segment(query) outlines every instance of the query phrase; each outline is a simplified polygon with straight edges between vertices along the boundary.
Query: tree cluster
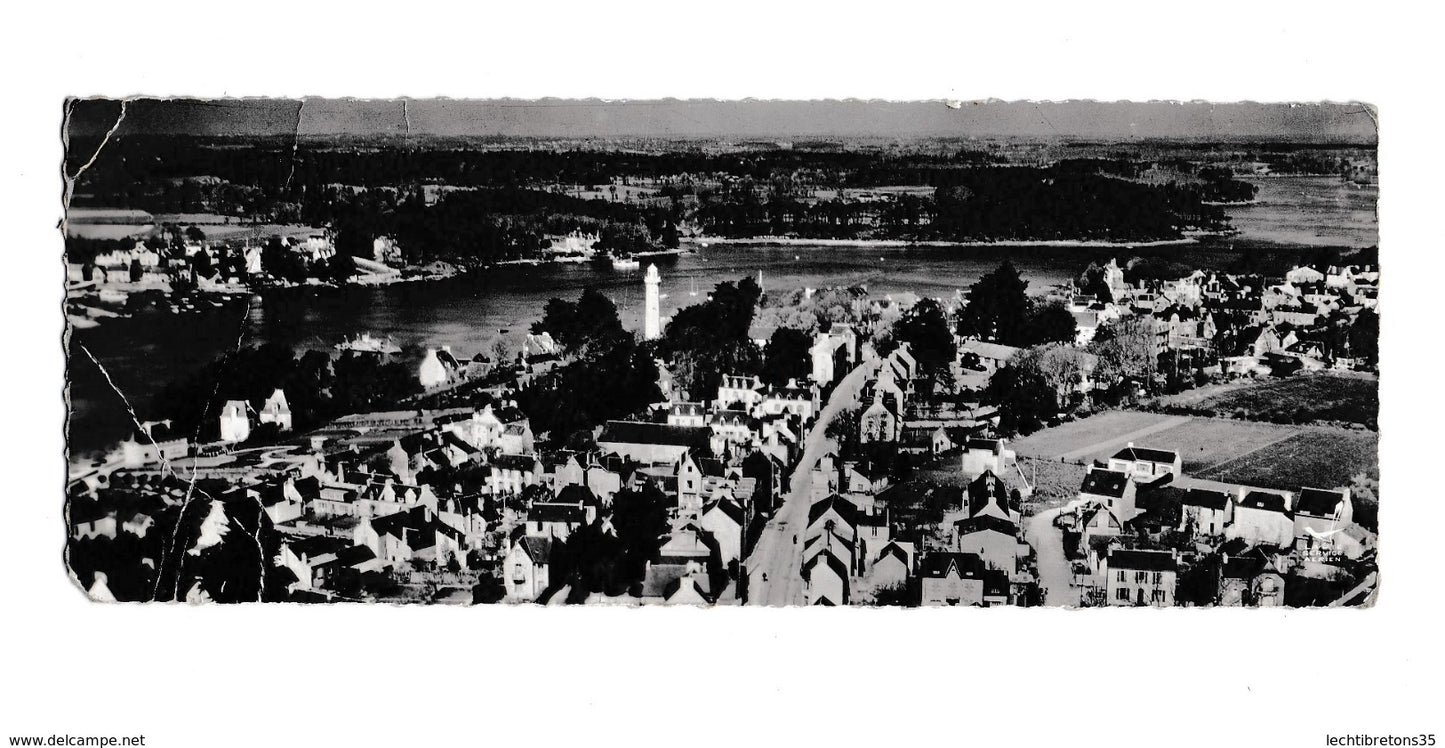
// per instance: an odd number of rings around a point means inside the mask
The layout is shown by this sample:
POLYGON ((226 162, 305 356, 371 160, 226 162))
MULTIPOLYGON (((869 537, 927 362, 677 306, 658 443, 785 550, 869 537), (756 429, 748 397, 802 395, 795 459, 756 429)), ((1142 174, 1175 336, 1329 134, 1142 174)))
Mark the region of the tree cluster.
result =
POLYGON ((668 361, 676 382, 695 399, 707 399, 716 389, 724 374, 750 375, 760 373, 763 356, 748 334, 761 291, 754 279, 746 277, 736 284, 729 282, 718 283, 708 301, 679 309, 668 324, 659 343, 658 352, 668 361))
POLYGON ((1071 313, 1058 302, 1038 303, 1026 294, 1028 284, 1010 261, 1005 260, 998 268, 983 276, 971 286, 967 304, 957 313, 956 328, 959 335, 1016 347, 1024 347, 1052 342, 1070 342, 1076 338, 1076 322, 1071 313))

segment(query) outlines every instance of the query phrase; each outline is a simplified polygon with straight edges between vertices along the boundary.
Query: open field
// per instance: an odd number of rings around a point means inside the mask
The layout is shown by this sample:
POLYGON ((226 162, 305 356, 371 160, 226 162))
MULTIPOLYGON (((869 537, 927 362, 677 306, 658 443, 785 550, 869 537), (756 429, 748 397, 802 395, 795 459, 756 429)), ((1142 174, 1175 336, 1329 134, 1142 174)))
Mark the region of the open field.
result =
POLYGON ((1363 472, 1378 476, 1377 433, 1318 426, 1299 426, 1194 417, 1176 417, 1126 411, 1111 411, 1036 433, 1011 445, 1021 457, 1033 457, 1043 461, 1085 462, 1108 458, 1131 440, 1140 446, 1179 451, 1186 476, 1264 487, 1296 489, 1303 485, 1330 487, 1347 484, 1351 476, 1363 472))
POLYGON ((1156 404, 1165 408, 1182 408, 1199 415, 1217 415, 1279 423, 1301 423, 1311 421, 1336 421, 1365 424, 1373 424, 1378 416, 1378 378, 1366 375, 1318 374, 1286 378, 1215 385, 1157 399, 1156 404))
POLYGON ((1296 489, 1301 486, 1333 487, 1348 484, 1352 476, 1361 473, 1378 476, 1377 436, 1373 433, 1317 429, 1308 429, 1303 432, 1202 472, 1199 477, 1227 482, 1273 488, 1296 489))
MULTIPOLYGON (((1175 420, 1169 415, 1133 411, 1111 410, 1053 428, 1045 429, 1018 440, 1011 445, 1020 457, 1029 456, 1052 459, 1057 459, 1097 445, 1101 450, 1113 442, 1122 439, 1121 444, 1129 441, 1127 434, 1144 432, 1175 420)), ((1070 459, 1086 461, 1093 458, 1080 455, 1070 459)))

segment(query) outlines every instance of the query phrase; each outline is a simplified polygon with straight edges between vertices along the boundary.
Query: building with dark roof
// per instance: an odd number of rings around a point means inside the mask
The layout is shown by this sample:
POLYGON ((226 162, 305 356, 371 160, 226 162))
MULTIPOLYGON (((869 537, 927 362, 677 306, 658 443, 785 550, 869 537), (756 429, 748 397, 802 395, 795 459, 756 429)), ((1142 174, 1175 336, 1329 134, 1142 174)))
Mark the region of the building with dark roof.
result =
POLYGON ((1122 522, 1128 522, 1139 514, 1136 484, 1131 474, 1127 471, 1094 467, 1086 475, 1080 489, 1079 498, 1101 504, 1122 522))
POLYGON ((984 604, 984 579, 987 569, 985 562, 978 555, 969 553, 931 553, 924 557, 918 573, 920 604, 925 606, 948 605, 969 605, 980 606, 984 604))
POLYGON ((1295 535, 1303 550, 1332 550, 1334 546, 1331 536, 1353 526, 1353 508, 1349 489, 1329 490, 1305 487, 1301 489, 1294 506, 1295 535))
POLYGON ((527 535, 542 537, 551 537, 561 540, 566 540, 572 532, 589 523, 590 519, 588 507, 582 502, 573 503, 553 502, 535 502, 529 509, 525 524, 525 531, 527 535))
POLYGON ((631 421, 608 421, 596 440, 600 448, 645 465, 675 464, 682 456, 690 451, 711 455, 712 429, 706 426, 694 427, 631 421))
POLYGON ((1018 527, 1014 522, 989 514, 981 514, 954 522, 955 548, 960 552, 976 555, 982 559, 989 568, 1000 570, 1010 575, 1017 572, 1021 549, 1018 537, 1018 527))
POLYGON ((810 506, 806 534, 811 536, 825 532, 832 531, 849 538, 856 537, 858 522, 858 509, 854 503, 837 494, 832 494, 810 506))
POLYGON ((1126 447, 1115 454, 1107 461, 1110 470, 1128 473, 1132 477, 1143 483, 1153 482, 1166 475, 1182 476, 1182 461, 1179 454, 1174 451, 1141 447, 1136 447, 1133 442, 1129 442, 1126 447))
POLYGON ((1172 551, 1130 550, 1116 548, 1108 551, 1100 564, 1100 574, 1104 579, 1107 604, 1113 606, 1136 606, 1169 607, 1174 605, 1178 571, 1177 561, 1172 551))
POLYGON ((821 604, 844 605, 849 603, 850 583, 850 575, 849 564, 838 556, 837 549, 828 546, 819 550, 803 564, 802 571, 808 604, 821 604))
POLYGON ((1005 519, 1012 520, 1011 493, 1006 483, 991 471, 986 470, 967 485, 966 491, 968 516, 975 517, 984 514, 990 514, 1005 519))
POLYGON ((551 537, 541 537, 524 535, 515 539, 504 562, 503 577, 507 600, 514 602, 535 602, 550 586, 550 563, 552 554, 558 543, 551 537))

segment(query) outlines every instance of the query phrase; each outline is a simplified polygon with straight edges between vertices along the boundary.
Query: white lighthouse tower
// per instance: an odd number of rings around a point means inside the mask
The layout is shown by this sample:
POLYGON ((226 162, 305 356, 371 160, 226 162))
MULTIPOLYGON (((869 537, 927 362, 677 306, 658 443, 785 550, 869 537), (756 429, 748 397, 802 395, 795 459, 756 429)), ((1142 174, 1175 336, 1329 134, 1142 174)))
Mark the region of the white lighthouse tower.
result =
POLYGON ((655 264, 650 264, 645 277, 646 290, 645 303, 644 338, 648 340, 654 340, 660 337, 661 328, 660 323, 659 293, 660 275, 655 264))

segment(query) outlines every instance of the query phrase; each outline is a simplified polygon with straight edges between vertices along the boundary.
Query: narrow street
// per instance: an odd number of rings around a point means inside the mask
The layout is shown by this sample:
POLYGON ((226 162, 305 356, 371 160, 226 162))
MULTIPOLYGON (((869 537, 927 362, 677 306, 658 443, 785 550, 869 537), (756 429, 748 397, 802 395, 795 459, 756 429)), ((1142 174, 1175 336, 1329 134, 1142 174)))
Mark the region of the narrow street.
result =
POLYGON ((1026 541, 1035 549, 1040 583, 1045 592, 1045 605, 1075 607, 1079 605, 1079 594, 1071 585, 1072 573, 1070 565, 1064 554, 1061 531, 1052 524, 1062 508, 1053 508, 1031 517, 1026 526, 1025 533, 1026 541))
POLYGON ((831 443, 826 434, 828 426, 840 413, 856 404, 861 389, 878 367, 878 363, 864 363, 857 367, 840 381, 806 437, 803 455, 791 476, 790 491, 762 532, 757 544, 744 564, 749 576, 749 604, 775 606, 800 605, 805 603, 804 586, 801 574, 803 536, 810 504, 812 471, 831 443))

